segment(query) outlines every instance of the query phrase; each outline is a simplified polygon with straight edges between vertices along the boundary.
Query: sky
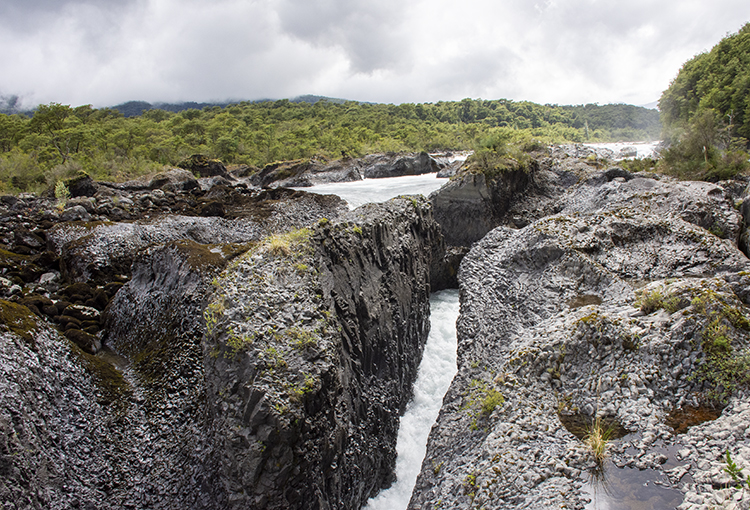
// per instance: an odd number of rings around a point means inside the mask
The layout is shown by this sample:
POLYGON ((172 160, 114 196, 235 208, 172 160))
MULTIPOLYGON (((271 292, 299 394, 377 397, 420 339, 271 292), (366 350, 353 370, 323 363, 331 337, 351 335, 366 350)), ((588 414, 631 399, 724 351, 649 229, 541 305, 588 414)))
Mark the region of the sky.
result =
POLYGON ((24 108, 52 102, 103 107, 133 100, 160 102, 245 100, 291 98, 307 94, 381 103, 424 103, 468 98, 526 100, 544 104, 624 103, 642 105, 656 102, 684 63, 750 22, 750 0, 179 0, 0 0, 0 97, 18 95, 24 108))

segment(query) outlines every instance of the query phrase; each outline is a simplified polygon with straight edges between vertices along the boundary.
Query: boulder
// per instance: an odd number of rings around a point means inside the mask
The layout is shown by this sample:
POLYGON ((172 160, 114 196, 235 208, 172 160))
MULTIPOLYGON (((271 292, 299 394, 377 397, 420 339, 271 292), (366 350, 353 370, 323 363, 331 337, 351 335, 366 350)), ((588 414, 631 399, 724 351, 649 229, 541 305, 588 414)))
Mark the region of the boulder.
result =
POLYGON ((374 178, 393 177, 411 175, 418 175, 428 173, 437 173, 440 169, 438 163, 426 152, 416 154, 412 153, 402 154, 391 153, 370 155, 363 158, 362 166, 363 166, 362 172, 365 178, 374 178))
POLYGON ((231 181, 234 179, 227 171, 223 163, 217 159, 211 159, 204 155, 197 154, 191 156, 187 159, 179 163, 178 167, 189 171, 201 177, 208 177, 219 176, 231 181))
POLYGON ((82 172, 75 177, 68 179, 64 181, 67 187, 71 197, 93 197, 97 192, 98 186, 89 175, 82 172))
POLYGON ((101 342, 98 337, 85 331, 78 329, 67 329, 64 334, 66 338, 67 338, 73 342, 86 352, 90 354, 95 354, 101 350, 101 342))
POLYGON ((167 170, 158 174, 152 178, 148 185, 149 189, 160 189, 165 191, 180 192, 189 191, 198 187, 198 182, 194 175, 190 171, 180 168, 167 170))

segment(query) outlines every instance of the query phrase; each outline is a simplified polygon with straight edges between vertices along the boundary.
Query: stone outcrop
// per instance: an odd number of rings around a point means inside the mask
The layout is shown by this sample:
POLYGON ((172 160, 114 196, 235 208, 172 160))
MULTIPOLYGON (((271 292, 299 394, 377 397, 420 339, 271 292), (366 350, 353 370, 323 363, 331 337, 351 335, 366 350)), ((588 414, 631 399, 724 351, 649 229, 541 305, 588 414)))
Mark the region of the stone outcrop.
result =
POLYGON ((88 504, 103 508, 117 508, 116 504, 109 504, 108 497, 117 477, 111 460, 116 451, 103 432, 111 415, 103 406, 94 379, 101 374, 97 358, 84 354, 24 306, 4 300, 0 300, 0 432, 0 501, 11 508, 66 509, 88 504))
POLYGON ((735 247, 742 219, 734 207, 738 187, 732 183, 708 184, 632 175, 619 169, 599 170, 557 161, 551 165, 542 161, 537 176, 546 172, 558 175, 556 193, 542 193, 546 185, 534 176, 512 201, 498 222, 512 226, 516 217, 529 222, 522 230, 500 225, 475 244, 463 260, 459 276, 461 311, 458 323, 458 370, 429 439, 428 450, 408 508, 583 508, 590 495, 580 490, 598 464, 581 439, 597 420, 630 435, 610 445, 609 475, 617 479, 616 469, 648 469, 680 492, 656 493, 662 507, 718 504, 737 495, 737 488, 715 494, 712 488, 728 482, 721 461, 726 449, 744 461, 748 452, 744 436, 731 442, 706 442, 722 425, 692 422, 688 431, 678 429, 673 417, 708 404, 726 406, 722 418, 742 430, 748 427, 745 363, 750 347, 748 259, 735 247), (529 206, 541 192, 540 211, 557 213, 539 219, 529 206))
POLYGON ((562 425, 567 415, 581 415, 591 423, 595 415, 616 421, 624 428, 641 436, 631 442, 641 453, 626 455, 627 444, 613 452, 615 463, 659 469, 654 441, 676 445, 685 440, 664 424, 670 411, 699 403, 696 397, 721 388, 716 380, 701 381, 700 373, 708 373, 712 346, 706 339, 712 321, 725 314, 724 333, 738 352, 748 348, 747 318, 748 261, 734 246, 687 222, 620 211, 588 215, 559 215, 538 221, 519 231, 499 228, 477 243, 461 264, 461 315, 458 322, 458 374, 445 398, 440 417, 430 436, 428 452, 409 508, 431 508, 438 501, 452 508, 518 508, 557 503, 583 509, 584 496, 578 490, 593 462, 583 443, 562 425), (657 294, 672 303, 651 311, 636 301, 657 294), (639 290, 644 280, 654 282, 639 290))
POLYGON ((425 199, 398 199, 383 204, 362 206, 340 222, 322 222, 312 233, 297 232, 286 250, 271 241, 249 252, 232 271, 226 271, 216 283, 218 291, 209 309, 212 326, 205 343, 205 350, 216 354, 206 359, 211 425, 216 434, 222 484, 232 493, 231 508, 357 508, 393 479, 398 418, 407 404, 429 327, 429 282, 433 243, 437 245, 440 235, 425 199))
POLYGON ((365 178, 374 178, 393 177, 411 175, 419 175, 427 173, 437 173, 440 169, 440 165, 428 154, 424 152, 416 154, 392 154, 394 153, 370 155, 363 158, 363 174, 365 178))
POLYGON ((549 157, 542 157, 500 172, 490 173, 460 171, 441 189, 431 194, 430 198, 447 243, 451 245, 468 247, 500 224, 516 228, 522 227, 534 220, 560 211, 558 201, 568 189, 579 181, 580 177, 589 170, 584 163, 562 165, 559 161, 549 157))
POLYGON ((348 182, 360 180, 364 178, 378 178, 435 173, 453 164, 449 162, 439 162, 427 153, 397 153, 373 154, 358 158, 345 157, 339 160, 330 161, 314 159, 279 162, 271 163, 255 174, 250 176, 250 181, 256 186, 264 188, 287 187, 306 187, 334 182, 348 182))
POLYGON ((217 159, 212 159, 200 154, 196 154, 191 156, 187 159, 179 163, 178 166, 191 172, 195 175, 199 175, 201 177, 213 177, 218 176, 226 179, 230 181, 234 179, 227 171, 223 163, 217 159))
MULTIPOLYGON (((0 300, 0 365, 3 478, 2 499, 35 508, 357 508, 393 478, 398 420, 408 401, 429 327, 430 279, 446 256, 429 203, 421 198, 404 198, 358 209, 339 219, 305 217, 291 198, 266 217, 266 235, 250 244, 226 244, 220 222, 200 226, 205 219, 192 217, 192 229, 180 227, 188 217, 166 217, 149 224, 157 232, 178 231, 178 238, 148 233, 148 224, 115 223, 97 225, 97 254, 106 253, 124 231, 127 239, 155 236, 147 242, 122 248, 122 253, 132 250, 128 282, 97 289, 82 282, 61 287, 59 299, 23 297, 27 306, 0 300), (285 204, 308 227, 269 235, 270 229, 295 223, 278 215, 285 204), (63 320, 77 326, 62 336, 28 308, 63 320), (68 302, 75 295, 104 310, 68 302), (80 327, 94 321, 99 329, 89 334, 80 327)), ((72 226, 49 237, 65 245, 81 238, 72 226)))
POLYGON ((487 232, 500 225, 519 228, 544 217, 561 212, 582 213, 622 209, 644 210, 656 215, 679 218, 705 228, 718 236, 738 242, 740 234, 740 216, 734 206, 734 201, 742 195, 741 187, 731 183, 679 182, 668 177, 651 174, 632 174, 618 167, 600 169, 598 160, 570 158, 556 149, 547 154, 538 156, 528 165, 492 174, 461 171, 450 182, 430 196, 438 222, 449 245, 468 246, 482 238, 487 232))
POLYGON ((222 190, 213 190, 205 195, 205 205, 220 204, 222 215, 206 217, 171 215, 132 222, 120 222, 68 223, 57 226, 48 232, 47 237, 51 247, 60 256, 62 273, 72 281, 110 281, 115 275, 129 274, 131 264, 140 251, 152 245, 183 239, 191 240, 203 244, 245 243, 258 240, 274 232, 305 225, 321 217, 335 218, 345 210, 345 203, 336 197, 311 194, 286 190, 278 190, 246 195, 238 193, 227 193, 222 190))
POLYGON ((333 182, 350 182, 362 179, 361 164, 359 160, 348 158, 330 162, 323 160, 312 159, 273 163, 265 166, 261 171, 249 177, 254 185, 265 188, 272 187, 306 187, 333 182))

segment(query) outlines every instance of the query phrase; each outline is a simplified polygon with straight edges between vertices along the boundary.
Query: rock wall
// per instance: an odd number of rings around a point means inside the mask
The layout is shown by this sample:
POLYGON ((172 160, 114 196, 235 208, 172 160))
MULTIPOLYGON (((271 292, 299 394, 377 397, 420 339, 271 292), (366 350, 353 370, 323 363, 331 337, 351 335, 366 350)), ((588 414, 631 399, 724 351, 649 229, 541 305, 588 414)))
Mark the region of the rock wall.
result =
POLYGON ((448 245, 468 247, 499 225, 507 225, 516 228, 524 226, 533 220, 558 211, 552 209, 565 190, 578 181, 577 173, 583 170, 567 165, 563 166, 551 158, 532 159, 528 166, 502 172, 495 175, 460 171, 451 181, 430 196, 436 216, 448 245))
MULTIPOLYGON (((250 244, 201 244, 187 238, 152 244, 133 255, 132 278, 117 291, 102 315, 101 349, 95 356, 81 350, 21 305, 0 300, 0 380, 3 388, 0 419, 3 484, 0 493, 3 502, 31 508, 289 508, 338 509, 359 508, 372 495, 392 481, 399 416, 408 401, 428 331, 430 279, 436 265, 444 260, 442 240, 427 200, 406 198, 361 208, 339 221, 322 218, 312 227, 271 235, 250 244)), ((101 247, 115 244, 105 233, 119 230, 99 231, 101 247)))
MULTIPOLYGON (((572 423, 578 421, 590 429, 597 418, 631 434, 609 446, 610 469, 651 469, 679 493, 676 505, 713 504, 736 496, 734 488, 714 497, 714 489, 728 480, 721 468, 725 448, 744 460, 749 452, 745 438, 707 444, 704 440, 720 426, 707 422, 678 433, 670 417, 676 412, 708 404, 723 407, 725 420, 746 429, 747 383, 742 365, 750 354, 748 260, 735 246, 741 219, 734 206, 733 184, 679 183, 671 180, 638 177, 619 171, 580 171, 578 180, 548 205, 562 213, 534 220, 522 229, 498 227, 475 244, 462 263, 459 275, 461 314, 458 321, 458 373, 445 397, 438 421, 430 434, 427 453, 408 508, 584 508, 589 496, 580 489, 600 466, 572 423)), ((530 204, 530 195, 511 206, 511 215, 520 211, 518 204, 530 204)))
POLYGON ((108 419, 107 410, 100 405, 92 376, 98 373, 95 359, 79 350, 56 331, 38 319, 28 308, 0 299, 2 324, 0 334, 0 480, 0 501, 7 508, 51 509, 66 509, 96 504, 100 508, 117 508, 108 504, 107 498, 114 485, 115 471, 108 455, 112 450, 103 431, 108 419))
POLYGON ((207 358, 211 425, 220 456, 222 484, 229 489, 231 507, 338 509, 358 508, 370 497, 393 480, 398 419, 408 401, 429 327, 429 284, 433 244, 441 239, 425 199, 396 199, 384 204, 362 206, 341 222, 322 222, 313 232, 299 233, 287 251, 269 243, 249 252, 235 268, 224 273, 217 283, 218 291, 209 309, 216 312, 216 326, 206 338, 205 350, 216 354, 207 358))

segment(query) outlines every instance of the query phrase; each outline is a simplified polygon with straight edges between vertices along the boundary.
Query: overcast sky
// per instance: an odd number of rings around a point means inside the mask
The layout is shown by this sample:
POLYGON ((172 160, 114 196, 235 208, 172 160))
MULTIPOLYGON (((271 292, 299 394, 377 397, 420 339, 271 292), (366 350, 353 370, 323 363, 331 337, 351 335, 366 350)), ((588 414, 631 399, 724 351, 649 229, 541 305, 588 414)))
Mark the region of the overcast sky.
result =
POLYGON ((0 96, 20 95, 24 106, 53 102, 76 105, 110 106, 129 100, 160 102, 285 98, 308 94, 384 103, 423 102, 469 98, 528 100, 540 103, 573 104, 622 102, 640 105, 656 101, 686 60, 712 47, 725 35, 736 32, 750 19, 750 0, 179 0, 0 0, 0 96))

